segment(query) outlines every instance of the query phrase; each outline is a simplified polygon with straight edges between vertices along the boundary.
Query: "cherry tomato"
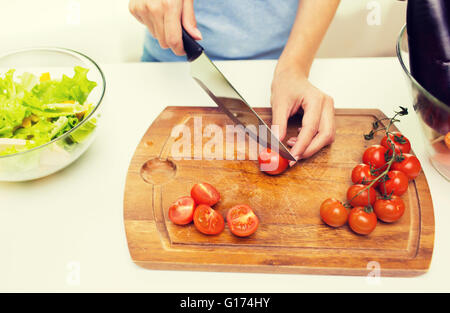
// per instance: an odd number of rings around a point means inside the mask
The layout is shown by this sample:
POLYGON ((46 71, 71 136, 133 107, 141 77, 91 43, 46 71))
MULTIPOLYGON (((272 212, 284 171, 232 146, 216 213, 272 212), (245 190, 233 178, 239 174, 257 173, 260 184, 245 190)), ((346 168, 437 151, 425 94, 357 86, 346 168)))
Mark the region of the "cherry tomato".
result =
POLYGON ((347 199, 353 207, 360 206, 364 206, 373 205, 373 204, 376 200, 376 193, 375 188, 371 187, 367 190, 365 190, 359 194, 358 195, 359 192, 367 187, 366 185, 358 184, 354 185, 353 185, 348 189, 347 194, 347 199))
POLYGON ((200 183, 194 185, 191 190, 191 197, 195 200, 196 204, 205 204, 209 206, 212 206, 219 202, 220 198, 220 194, 215 187, 207 183, 200 183))
MULTIPOLYGON (((400 152, 403 153, 409 153, 411 149, 411 145, 409 140, 399 132, 393 132, 393 133, 389 135, 389 137, 394 145, 396 153, 400 154, 400 152)), ((387 141, 387 136, 384 136, 380 143, 384 147, 389 150, 392 150, 391 144, 387 141)))
MULTIPOLYGON (((359 164, 355 166, 355 167, 352 171, 351 177, 354 184, 362 184, 367 185, 369 184, 377 178, 377 176, 372 175, 371 170, 369 165, 365 164, 359 164)), ((378 185, 378 181, 372 186, 376 187, 378 185)))
POLYGON ((392 196, 391 199, 379 199, 375 202, 374 207, 374 211, 377 217, 381 220, 385 222, 390 223, 394 222, 400 219, 403 215, 405 211, 405 205, 402 199, 396 196, 392 196))
POLYGON ((385 156, 388 150, 384 147, 380 145, 373 145, 366 149, 363 155, 363 163, 369 165, 371 165, 375 170, 382 171, 386 168, 386 161, 385 156))
POLYGON ((448 132, 445 136, 445 143, 448 149, 449 148, 450 150, 450 132, 448 132))
POLYGON ((407 190, 408 188, 408 178, 403 172, 395 170, 387 172, 388 178, 389 179, 384 182, 380 182, 379 187, 380 192, 385 195, 389 195, 391 194, 399 196, 403 195, 407 190))
POLYGON ((228 211, 227 218, 227 223, 232 233, 237 236, 242 237, 246 237, 252 235, 257 229, 259 225, 259 220, 251 208, 247 205, 239 205, 235 206, 228 211))
POLYGON ((394 162, 392 165, 392 169, 395 170, 403 172, 410 180, 414 179, 419 175, 421 170, 421 166, 420 162, 416 156, 409 154, 404 153, 406 154, 403 154, 404 160, 400 162, 394 162))
POLYGON ((192 222, 195 209, 195 202, 193 198, 186 196, 187 197, 182 197, 176 200, 169 208, 168 215, 170 220, 174 223, 180 225, 184 225, 188 224, 192 222))
POLYGON ((260 152, 258 158, 259 166, 260 170, 270 175, 279 175, 287 169, 289 164, 287 159, 284 158, 277 153, 273 151, 268 147, 260 152))
POLYGON ((339 227, 343 225, 347 222, 348 216, 348 211, 341 202, 335 199, 331 198, 325 200, 320 207, 320 215, 322 220, 328 225, 334 227, 339 227))
POLYGON ((217 212, 208 205, 200 204, 195 210, 193 220, 194 220, 194 224, 199 231, 204 234, 210 235, 214 235, 218 234, 222 232, 224 228, 224 220, 221 214, 217 212))
POLYGON ((377 223, 377 217, 373 211, 369 209, 365 209, 364 207, 354 207, 350 212, 348 220, 348 223, 351 229, 356 233, 362 235, 367 235, 374 231, 376 227, 377 223))

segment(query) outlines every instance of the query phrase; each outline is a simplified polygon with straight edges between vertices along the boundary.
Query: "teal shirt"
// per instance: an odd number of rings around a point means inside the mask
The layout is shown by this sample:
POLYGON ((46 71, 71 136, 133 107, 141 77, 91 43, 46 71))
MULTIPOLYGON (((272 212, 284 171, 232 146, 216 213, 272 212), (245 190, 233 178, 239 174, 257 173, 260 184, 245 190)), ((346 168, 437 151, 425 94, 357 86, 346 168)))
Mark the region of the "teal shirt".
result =
MULTIPOLYGON (((198 42, 205 48, 206 53, 213 59, 220 60, 245 59, 278 59, 287 41, 296 16, 299 0, 194 0, 194 7, 197 25, 203 36, 203 40, 198 42)), ((162 49, 157 42, 147 30, 142 61, 159 61, 163 62, 176 61, 186 61, 185 57, 176 56, 170 49, 162 49)))

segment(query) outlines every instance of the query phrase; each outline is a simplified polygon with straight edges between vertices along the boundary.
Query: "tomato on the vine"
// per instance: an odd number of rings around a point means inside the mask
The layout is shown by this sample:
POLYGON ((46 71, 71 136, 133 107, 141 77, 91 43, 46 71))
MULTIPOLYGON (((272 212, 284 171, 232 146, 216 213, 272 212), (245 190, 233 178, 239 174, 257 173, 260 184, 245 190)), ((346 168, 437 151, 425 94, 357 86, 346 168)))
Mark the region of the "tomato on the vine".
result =
MULTIPOLYGON (((394 144, 395 150, 397 154, 404 153, 409 153, 411 149, 411 145, 409 140, 403 135, 399 132, 392 132, 394 133, 388 135, 392 143, 394 144)), ((392 150, 391 144, 387 141, 388 136, 384 136, 380 143, 384 147, 389 150, 392 150)))
MULTIPOLYGON (((357 164, 352 171, 351 177, 354 184, 363 184, 367 185, 374 181, 377 177, 377 176, 372 175, 372 173, 370 165, 364 164, 357 164)), ((376 187, 378 185, 378 181, 372 186, 376 187)))
POLYGON ((402 199, 394 195, 389 199, 379 199, 375 202, 374 207, 374 211, 377 217, 381 220, 385 222, 390 223, 394 222, 400 219, 403 215, 405 211, 405 205, 402 199))
POLYGON ((195 209, 195 201, 191 197, 182 197, 176 200, 169 208, 168 215, 170 220, 174 223, 178 225, 184 225, 188 224, 192 222, 195 209))
POLYGON ((322 220, 328 225, 332 227, 339 227, 343 225, 347 222, 348 216, 348 211, 341 202, 333 198, 329 198, 322 203, 320 207, 320 215, 322 220))
POLYGON ((402 171, 393 170, 388 172, 386 181, 381 181, 379 185, 379 189, 382 194, 387 195, 394 194, 392 195, 401 196, 406 192, 408 188, 408 178, 402 171))
POLYGON ((368 186, 360 184, 355 184, 357 185, 353 185, 348 189, 347 194, 347 199, 352 206, 354 207, 359 206, 364 206, 373 205, 376 200, 376 192, 374 188, 372 187, 368 188, 368 186), (363 189, 367 189, 365 190, 363 192, 363 189))
POLYGON ((237 205, 232 208, 228 211, 227 218, 227 223, 229 227, 231 232, 235 235, 239 237, 246 237, 252 235, 257 229, 259 225, 259 220, 253 211, 250 206, 243 204, 241 205, 237 205))
POLYGON ((286 159, 274 151, 273 152, 270 148, 266 148, 260 152, 258 157, 259 167, 261 171, 267 174, 272 175, 278 175, 282 173, 287 169, 289 164, 287 159, 286 159))
POLYGON ((404 153, 406 154, 402 154, 403 160, 400 162, 395 162, 391 165, 393 170, 397 170, 403 172, 410 180, 414 179, 419 175, 421 170, 421 166, 420 162, 416 156, 409 154, 404 153))
POLYGON ((384 147, 380 145, 373 145, 366 149, 363 155, 363 163, 371 166, 376 170, 380 172, 387 168, 386 163, 386 154, 388 150, 384 147))
POLYGON ((376 227, 377 223, 377 217, 373 211, 373 210, 359 206, 352 209, 349 214, 348 223, 351 229, 356 233, 362 235, 367 235, 373 232, 376 227))
POLYGON ((221 214, 220 214, 209 206, 202 204, 195 209, 194 217, 193 218, 195 227, 202 233, 209 235, 214 235, 218 234, 223 231, 224 227, 224 220, 221 214))
POLYGON ((215 187, 207 183, 198 183, 193 186, 191 190, 191 196, 195 201, 197 205, 200 204, 204 204, 210 206, 212 206, 219 202, 220 198, 220 194, 215 187))

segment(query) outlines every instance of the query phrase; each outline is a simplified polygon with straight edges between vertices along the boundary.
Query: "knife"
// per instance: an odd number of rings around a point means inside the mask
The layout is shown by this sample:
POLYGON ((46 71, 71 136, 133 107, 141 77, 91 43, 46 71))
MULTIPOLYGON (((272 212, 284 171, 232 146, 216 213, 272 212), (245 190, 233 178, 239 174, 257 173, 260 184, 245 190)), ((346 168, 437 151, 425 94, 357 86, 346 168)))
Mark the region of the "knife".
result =
POLYGON ((199 44, 182 27, 182 37, 184 46, 187 56, 187 58, 191 65, 191 75, 195 81, 199 84, 214 101, 236 124, 244 126, 252 138, 262 145, 276 151, 283 157, 291 161, 296 161, 296 159, 281 141, 276 137, 268 126, 243 98, 214 64, 206 54, 203 47, 199 44), (255 126, 256 134, 249 126, 255 126))

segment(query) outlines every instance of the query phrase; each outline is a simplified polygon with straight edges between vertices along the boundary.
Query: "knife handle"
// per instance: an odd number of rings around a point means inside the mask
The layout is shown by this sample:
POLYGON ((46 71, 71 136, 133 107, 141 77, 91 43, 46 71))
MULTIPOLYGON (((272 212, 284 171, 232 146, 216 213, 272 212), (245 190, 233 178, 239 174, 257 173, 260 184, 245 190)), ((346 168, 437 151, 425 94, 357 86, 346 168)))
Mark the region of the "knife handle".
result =
POLYGON ((184 28, 183 26, 182 28, 182 38, 185 52, 186 52, 188 61, 191 62, 197 59, 202 53, 204 49, 203 48, 200 44, 198 44, 196 40, 191 37, 184 28))

